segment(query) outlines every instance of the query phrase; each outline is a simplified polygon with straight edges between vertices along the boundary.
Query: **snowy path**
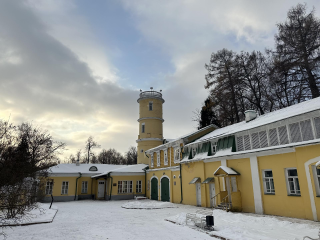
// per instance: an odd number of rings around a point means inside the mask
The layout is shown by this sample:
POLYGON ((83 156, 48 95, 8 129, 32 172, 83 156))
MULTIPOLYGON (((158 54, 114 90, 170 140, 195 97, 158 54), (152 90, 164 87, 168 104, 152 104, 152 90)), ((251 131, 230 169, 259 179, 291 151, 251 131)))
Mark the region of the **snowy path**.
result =
MULTIPOLYGON (((185 225, 185 213, 195 213, 199 208, 194 206, 166 203, 155 201, 146 200, 134 201, 79 201, 53 204, 60 209, 53 222, 54 223, 7 228, 8 240, 22 240, 81 239, 109 239, 113 240, 132 239, 152 240, 203 239, 208 239, 212 240, 216 239, 203 232, 195 230, 185 225), (132 207, 166 207, 162 209, 126 209, 121 206, 132 207), (179 224, 174 224, 163 219, 169 219, 179 224), (172 205, 176 208, 166 208, 172 205)), ((318 222, 305 220, 261 215, 237 213, 229 213, 219 210, 214 210, 215 222, 215 231, 210 233, 215 235, 234 240, 272 240, 276 239, 287 240, 300 240, 306 235, 316 238, 320 227, 318 222)))
POLYGON ((178 205, 178 208, 155 209, 151 210, 127 209, 120 207, 128 201, 113 201, 109 202, 101 201, 76 201, 78 202, 55 203, 54 205, 58 207, 59 211, 54 220, 53 223, 27 226, 19 227, 15 227, 11 229, 5 229, 8 236, 8 240, 23 240, 70 239, 109 239, 113 240, 132 239, 164 239, 168 240, 173 239, 206 239, 215 240, 206 234, 192 229, 188 227, 174 224, 163 220, 170 216, 176 215, 182 212, 192 212, 196 210, 196 207, 184 205, 178 205))

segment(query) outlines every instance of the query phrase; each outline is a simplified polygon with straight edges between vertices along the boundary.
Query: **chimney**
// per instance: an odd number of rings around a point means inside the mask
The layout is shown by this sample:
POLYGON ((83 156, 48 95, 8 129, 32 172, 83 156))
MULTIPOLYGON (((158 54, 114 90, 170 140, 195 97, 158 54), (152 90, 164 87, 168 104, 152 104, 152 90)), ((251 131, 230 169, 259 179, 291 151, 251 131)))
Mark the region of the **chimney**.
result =
POLYGON ((76 166, 80 166, 80 163, 78 158, 76 161, 76 166))
POLYGON ((255 110, 249 110, 245 111, 245 121, 248 122, 256 118, 257 116, 257 114, 255 110))

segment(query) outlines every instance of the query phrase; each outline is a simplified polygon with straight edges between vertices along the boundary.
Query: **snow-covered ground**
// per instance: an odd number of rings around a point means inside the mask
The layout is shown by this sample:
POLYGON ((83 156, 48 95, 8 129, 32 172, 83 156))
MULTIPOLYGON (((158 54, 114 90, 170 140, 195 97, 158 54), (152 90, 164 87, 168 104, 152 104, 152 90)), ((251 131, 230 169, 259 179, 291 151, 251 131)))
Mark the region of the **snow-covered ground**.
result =
POLYGON ((145 200, 137 200, 128 202, 122 205, 123 208, 132 209, 154 209, 171 208, 175 208, 179 205, 168 202, 155 201, 147 199, 143 199, 145 200))
MULTIPOLYGON (((263 216, 254 214, 236 213, 227 212, 220 210, 213 210, 214 222, 214 231, 208 233, 211 235, 220 236, 228 239, 237 240, 255 240, 259 239, 264 240, 285 239, 298 240, 302 240, 304 236, 309 236, 317 239, 320 224, 312 221, 288 218, 264 215, 263 216)), ((166 219, 181 225, 186 225, 186 213, 181 213, 175 216, 169 217, 166 219)), ((193 226, 192 222, 188 221, 188 226, 193 226)))
POLYGON ((185 226, 185 213, 194 213, 200 208, 193 206, 174 204, 177 208, 149 209, 128 209, 121 207, 124 205, 132 205, 138 202, 142 208, 143 202, 150 207, 150 200, 130 201, 96 201, 89 200, 82 201, 59 203, 53 204, 60 209, 52 223, 14 227, 5 229, 9 240, 32 239, 32 240, 53 239, 115 239, 119 240, 126 239, 190 239, 218 239, 209 235, 210 234, 223 237, 227 239, 239 239, 244 240, 252 239, 256 240, 283 239, 297 240, 307 235, 316 239, 319 228, 319 223, 304 220, 266 216, 261 216, 252 214, 232 213, 228 213, 214 209, 215 223, 215 231, 208 234, 191 226, 185 226), (169 219, 179 224, 174 224, 164 219, 169 219))
POLYGON ((44 204, 38 203, 38 204, 37 208, 30 211, 26 213, 23 217, 19 218, 16 220, 8 220, 1 223, 0 222, 0 226, 3 225, 22 225, 33 224, 44 223, 48 223, 52 222, 57 212, 57 207, 53 206, 50 210, 49 208, 50 204, 44 204))

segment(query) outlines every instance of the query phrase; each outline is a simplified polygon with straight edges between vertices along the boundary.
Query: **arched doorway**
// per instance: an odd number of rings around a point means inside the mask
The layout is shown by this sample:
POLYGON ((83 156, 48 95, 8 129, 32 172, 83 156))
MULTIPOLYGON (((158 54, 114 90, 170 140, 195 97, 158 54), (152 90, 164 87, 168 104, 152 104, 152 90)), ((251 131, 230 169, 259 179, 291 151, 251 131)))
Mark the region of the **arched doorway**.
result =
POLYGON ((151 181, 151 199, 154 200, 158 200, 158 180, 157 178, 153 178, 151 181))
POLYGON ((167 177, 163 177, 161 180, 161 201, 170 201, 170 194, 169 183, 169 179, 167 177))

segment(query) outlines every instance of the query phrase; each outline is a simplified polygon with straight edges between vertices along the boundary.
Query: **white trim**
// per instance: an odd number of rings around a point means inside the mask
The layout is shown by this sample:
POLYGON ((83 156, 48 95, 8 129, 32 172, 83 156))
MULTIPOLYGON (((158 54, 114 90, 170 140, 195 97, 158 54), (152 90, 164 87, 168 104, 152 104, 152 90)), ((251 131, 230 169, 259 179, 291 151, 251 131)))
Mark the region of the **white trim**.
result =
POLYGON ((251 158, 250 156, 250 164, 251 170, 252 182, 254 198, 255 209, 255 213, 259 214, 263 214, 263 208, 261 192, 261 187, 259 174, 257 158, 256 156, 252 156, 251 158))
MULTIPOLYGON (((227 167, 227 160, 226 159, 222 159, 221 162, 221 166, 223 166, 227 167)), ((226 189, 225 183, 225 179, 223 176, 223 182, 222 180, 223 185, 222 183, 223 187, 222 185, 223 188, 223 191, 227 190, 226 189)), ((220 186, 219 187, 220 189, 220 186)))
POLYGON ((137 120, 138 122, 142 120, 147 120, 152 119, 159 120, 163 122, 164 122, 164 119, 156 117, 142 117, 144 118, 140 118, 137 120))
POLYGON ((110 176, 141 176, 145 175, 144 171, 143 173, 129 172, 112 172, 111 171, 110 176))
POLYGON ((152 179, 155 178, 156 178, 158 182, 157 186, 158 194, 158 202, 159 200, 159 180, 157 176, 152 176, 150 179, 150 200, 152 197, 152 179))
POLYGON ((163 175, 160 179, 160 191, 158 192, 160 192, 159 196, 160 196, 159 198, 161 202, 161 193, 162 185, 161 186, 162 183, 161 182, 162 178, 166 177, 167 179, 168 177, 169 183, 169 202, 171 202, 171 193, 170 189, 171 191, 170 184, 170 179, 167 175, 163 175))
POLYGON ((159 138, 143 138, 136 140, 136 143, 143 141, 161 141, 162 143, 163 140, 159 138))
POLYGON ((157 166, 158 168, 161 164, 161 158, 160 151, 162 150, 156 152, 157 158, 157 166))
MULTIPOLYGON (((235 152, 231 152, 234 154, 218 157, 211 156, 213 157, 211 158, 205 159, 204 161, 205 163, 210 162, 222 161, 222 160, 227 158, 228 160, 244 158, 249 158, 253 156, 259 157, 264 156, 274 155, 279 154, 290 153, 295 152, 295 147, 299 147, 298 146, 294 146, 292 147, 268 150, 264 150, 254 149, 258 151, 255 151, 247 153, 243 153, 239 152, 240 153, 235 152)), ((314 143, 317 144, 319 143, 314 143)))
POLYGON ((155 171, 162 171, 167 170, 176 171, 180 170, 179 166, 171 166, 173 167, 159 168, 153 169, 149 169, 148 168, 147 173, 155 171))
POLYGON ((311 179, 311 175, 309 170, 309 166, 312 162, 313 163, 320 161, 320 156, 317 157, 312 159, 304 163, 307 180, 309 193, 311 208, 313 216, 314 221, 318 221, 316 205, 315 204, 314 196, 311 179))

